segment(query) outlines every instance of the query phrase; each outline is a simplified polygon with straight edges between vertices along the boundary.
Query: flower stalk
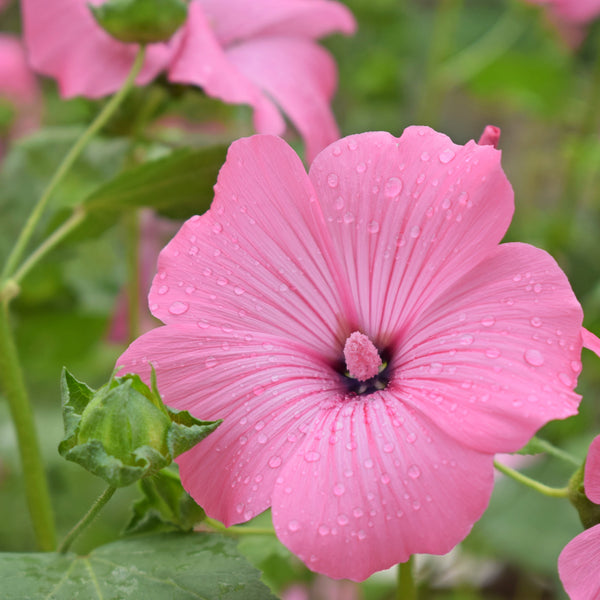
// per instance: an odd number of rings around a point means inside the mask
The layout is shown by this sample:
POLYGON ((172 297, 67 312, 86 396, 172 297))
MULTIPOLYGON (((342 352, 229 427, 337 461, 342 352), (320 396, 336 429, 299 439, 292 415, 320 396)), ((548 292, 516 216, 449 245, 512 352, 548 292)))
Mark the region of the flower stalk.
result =
POLYGON ((398 564, 397 578, 396 600, 418 600, 418 594, 414 574, 414 554, 406 562, 398 564))
POLYGON ((569 491, 567 487, 561 488, 555 488, 541 483, 495 460, 494 465, 497 470, 516 481, 546 496, 560 498, 567 498, 569 494, 569 491))

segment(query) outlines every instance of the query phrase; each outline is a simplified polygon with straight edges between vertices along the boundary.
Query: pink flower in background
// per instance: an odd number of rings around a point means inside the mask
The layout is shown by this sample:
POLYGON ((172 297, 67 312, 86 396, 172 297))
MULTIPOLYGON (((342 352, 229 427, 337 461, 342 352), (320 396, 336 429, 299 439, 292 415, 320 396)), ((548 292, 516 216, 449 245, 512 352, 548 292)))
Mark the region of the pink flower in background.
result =
POLYGON ((531 3, 545 6, 558 21, 562 21, 571 24, 583 25, 597 18, 600 14, 600 0, 526 0, 531 3))
MULTIPOLYGON (((597 600, 600 596, 600 523, 584 531, 567 544, 560 555, 558 565, 561 580, 571 600, 597 600)), ((586 461, 584 479, 584 487, 586 496, 594 503, 600 504, 600 435, 592 441, 586 461)))
POLYGON ((299 158, 280 138, 259 135, 233 143, 220 173, 211 210, 187 221, 161 254, 149 298, 152 313, 166 324, 137 339, 116 363, 148 379, 152 362, 166 403, 204 418, 224 418, 224 426, 178 460, 184 486, 209 515, 229 525, 246 521, 270 507, 277 537, 312 569, 335 578, 361 580, 416 553, 444 554, 465 537, 486 506, 493 486, 493 453, 517 451, 547 421, 575 414, 580 397, 573 392, 581 366, 582 311, 563 272, 546 252, 522 243, 499 244, 513 216, 513 192, 500 166, 500 153, 492 145, 458 144, 426 127, 409 127, 399 139, 382 132, 350 136, 321 151, 306 174, 299 158))
POLYGON ((39 121, 38 90, 35 78, 27 63, 23 47, 20 40, 15 36, 0 33, 0 101, 6 102, 14 109, 15 119, 10 128, 10 137, 17 137, 30 131, 36 127, 39 121))
MULTIPOLYGON (((198 85, 209 95, 229 103, 250 105, 254 110, 254 124, 257 132, 280 134, 286 129, 280 107, 305 139, 309 159, 339 135, 329 104, 337 84, 336 66, 330 54, 314 41, 337 31, 349 34, 355 30, 355 22, 349 10, 339 3, 328 0, 191 0, 188 20, 169 42, 149 45, 147 58, 137 83, 144 85, 166 70, 170 81, 198 85)), ((120 87, 131 67, 137 46, 116 41, 98 26, 84 0, 22 0, 24 28, 32 66, 39 72, 57 78, 63 97, 82 95, 94 98, 113 93, 120 87)))

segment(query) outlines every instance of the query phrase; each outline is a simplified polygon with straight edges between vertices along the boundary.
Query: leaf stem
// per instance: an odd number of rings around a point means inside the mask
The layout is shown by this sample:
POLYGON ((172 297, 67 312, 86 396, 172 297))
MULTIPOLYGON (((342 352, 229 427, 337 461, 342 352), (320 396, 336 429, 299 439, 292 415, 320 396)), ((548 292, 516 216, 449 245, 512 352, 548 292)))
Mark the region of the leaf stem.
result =
POLYGON ((67 552, 73 542, 86 527, 90 524, 100 511, 111 498, 117 489, 112 486, 108 486, 104 492, 100 495, 88 511, 82 518, 70 531, 65 537, 57 551, 63 554, 67 552))
POLYGON ((275 536, 274 529, 243 526, 235 526, 227 527, 218 521, 210 518, 206 517, 202 522, 214 530, 224 534, 236 536, 251 535, 264 535, 275 536))
POLYGON ((145 56, 145 47, 141 46, 136 56, 132 67, 123 85, 119 90, 105 105, 98 115, 72 147, 59 166, 29 217, 14 246, 8 258, 2 273, 1 279, 4 280, 10 277, 15 271, 38 224, 52 194, 79 157, 86 146, 96 133, 105 125, 134 85, 135 80, 143 65, 145 56))
POLYGON ((495 460, 494 461, 494 465, 496 469, 507 476, 524 485, 544 495, 551 497, 564 498, 568 498, 568 488, 554 488, 541 483, 525 475, 518 471, 512 469, 495 460))
POLYGON ((29 400, 15 342, 12 335, 8 309, 10 298, 3 299, 0 311, 0 381, 9 405, 16 433, 24 480, 28 508, 39 548, 44 551, 51 551, 55 549, 56 540, 53 514, 48 486, 41 455, 32 409, 29 400))
POLYGON ((417 600, 418 596, 417 588, 414 576, 414 554, 406 562, 398 564, 397 577, 396 600, 417 600))

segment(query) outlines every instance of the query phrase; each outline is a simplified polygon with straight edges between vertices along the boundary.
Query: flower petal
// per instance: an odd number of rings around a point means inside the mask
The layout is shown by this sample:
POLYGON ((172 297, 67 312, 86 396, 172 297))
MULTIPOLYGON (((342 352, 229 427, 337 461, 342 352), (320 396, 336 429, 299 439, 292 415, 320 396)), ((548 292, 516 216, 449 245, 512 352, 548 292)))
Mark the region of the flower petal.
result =
MULTIPOLYGON (((21 0, 24 26, 24 38, 28 49, 30 64, 34 70, 57 79, 63 97, 83 95, 92 99, 111 94, 120 88, 132 66, 138 46, 118 42, 101 29, 94 19, 86 3, 81 0, 21 0)), ((137 85, 145 85, 154 78, 167 64, 172 54, 175 43, 169 44, 153 44, 148 46, 144 67, 136 80, 137 85)))
POLYGON ((324 400, 340 395, 340 382, 328 367, 288 342, 271 336, 240 331, 228 332, 209 327, 201 333, 168 326, 152 330, 134 342, 116 363, 126 372, 133 371, 150 381, 150 361, 156 369, 158 388, 166 404, 180 410, 186 410, 201 419, 224 419, 224 423, 200 444, 177 459, 184 487, 211 517, 219 519, 227 525, 248 520, 269 507, 274 483, 280 469, 301 441, 308 426, 324 400))
POLYGON ((335 62, 329 53, 309 39, 274 37, 246 41, 227 50, 227 57, 248 79, 274 99, 298 130, 305 141, 307 158, 309 162, 327 145, 339 138, 339 132, 329 103, 337 85, 337 74, 335 62))
POLYGON ((483 452, 510 452, 518 450, 548 420, 575 415, 580 397, 573 392, 580 369, 582 311, 563 272, 547 253, 528 244, 502 244, 432 304, 415 325, 405 333, 394 369, 399 375, 393 385, 415 409, 426 413, 438 426, 457 439, 483 452))
POLYGON ((342 308, 344 303, 335 287, 324 253, 316 240, 324 234, 322 220, 310 181, 299 158, 287 144, 277 137, 255 136, 237 141, 231 146, 215 187, 215 198, 211 208, 204 216, 191 218, 160 254, 158 269, 149 297, 151 312, 165 323, 176 323, 196 329, 207 324, 226 330, 245 330, 286 337, 301 345, 306 351, 333 361, 341 360, 346 334, 342 308))
POLYGON ((600 525, 596 525, 580 534, 567 544, 559 556, 558 567, 560 578, 571 600, 595 600, 600 597, 600 572, 598 568, 600 561, 600 525))
POLYGON ((316 39, 338 31, 348 34, 355 32, 356 24, 351 13, 342 3, 323 0, 254 0, 250 3, 246 0, 199 0, 200 3, 220 42, 225 45, 253 37, 276 35, 295 36, 316 39))
POLYGON ((277 107, 250 81, 239 70, 228 58, 210 26, 199 2, 192 2, 188 8, 188 18, 183 32, 179 51, 172 61, 169 71, 169 80, 182 83, 190 83, 202 87, 206 94, 229 103, 250 105, 254 110, 254 119, 257 132, 279 134, 285 130, 285 123, 277 107))
POLYGON ((412 553, 445 553, 464 538, 487 505, 493 482, 492 456, 479 454, 461 446, 426 419, 422 419, 387 392, 378 392, 365 399, 359 398, 323 408, 301 447, 288 461, 276 481, 272 506, 274 526, 279 539, 312 569, 334 578, 345 578, 360 581, 377 571, 407 560, 412 553))
POLYGON ((586 461, 584 477, 584 487, 586 496, 593 502, 600 505, 600 436, 597 436, 592 442, 589 449, 586 461))
POLYGON ((357 311, 357 327, 383 347, 413 323, 421 311, 495 247, 506 232, 513 210, 512 190, 500 166, 500 153, 491 146, 481 146, 471 142, 464 146, 456 145, 446 136, 424 127, 408 127, 399 139, 382 132, 370 133, 347 137, 323 151, 312 164, 310 174, 325 215, 335 250, 337 267, 350 289, 357 311))

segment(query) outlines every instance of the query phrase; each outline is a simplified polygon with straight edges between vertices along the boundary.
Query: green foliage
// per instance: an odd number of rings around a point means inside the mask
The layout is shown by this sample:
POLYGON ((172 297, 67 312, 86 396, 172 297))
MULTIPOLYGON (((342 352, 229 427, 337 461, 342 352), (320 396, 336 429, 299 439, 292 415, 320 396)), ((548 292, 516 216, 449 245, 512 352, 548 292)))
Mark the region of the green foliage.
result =
POLYGON ((197 505, 182 487, 179 477, 169 470, 163 470, 153 476, 139 480, 138 485, 143 495, 133 506, 133 515, 125 531, 127 533, 145 533, 163 531, 190 531, 195 524, 203 520, 206 516, 203 509, 197 505))
POLYGON ((204 598, 215 600, 267 600, 274 597, 260 581, 258 572, 241 556, 233 540, 210 534, 161 534, 149 536, 138 536, 99 547, 86 556, 51 554, 0 554, 0 576, 3 600, 61 600, 67 598, 105 599, 112 598, 122 600, 142 598, 146 600, 182 600, 204 598))
POLYGON ((113 37, 124 42, 146 44, 164 41, 168 40, 185 21, 187 17, 187 3, 183 0, 110 0, 100 5, 88 5, 91 11, 99 25, 113 37))

